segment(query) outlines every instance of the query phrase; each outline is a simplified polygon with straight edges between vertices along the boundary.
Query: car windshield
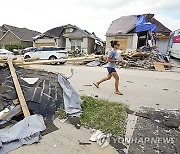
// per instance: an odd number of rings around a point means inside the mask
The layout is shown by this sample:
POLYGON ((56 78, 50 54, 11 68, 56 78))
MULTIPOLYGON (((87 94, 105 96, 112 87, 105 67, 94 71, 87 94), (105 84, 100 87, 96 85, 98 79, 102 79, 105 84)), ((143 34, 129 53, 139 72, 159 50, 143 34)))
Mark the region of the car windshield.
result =
POLYGON ((64 50, 66 48, 58 47, 41 47, 36 50, 38 51, 53 51, 64 50))

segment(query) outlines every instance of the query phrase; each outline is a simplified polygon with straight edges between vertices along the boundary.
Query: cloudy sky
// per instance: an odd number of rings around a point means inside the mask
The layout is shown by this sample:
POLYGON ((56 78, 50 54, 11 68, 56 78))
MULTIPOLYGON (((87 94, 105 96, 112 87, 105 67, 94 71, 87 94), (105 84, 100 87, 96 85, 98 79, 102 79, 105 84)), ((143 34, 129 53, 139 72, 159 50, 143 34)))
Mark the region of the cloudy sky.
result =
POLYGON ((44 32, 52 28, 67 24, 72 24, 77 26, 90 32, 95 32, 96 35, 105 41, 105 35, 108 28, 113 20, 117 19, 122 16, 129 15, 143 14, 147 13, 151 13, 155 14, 155 18, 165 25, 167 27, 172 30, 180 29, 180 1, 178 0, 132 0, 71 0, 2 0, 0 4, 0 11, 1 15, 0 20, 0 25, 7 24, 18 27, 25 27, 29 29, 34 30, 41 32, 44 32))

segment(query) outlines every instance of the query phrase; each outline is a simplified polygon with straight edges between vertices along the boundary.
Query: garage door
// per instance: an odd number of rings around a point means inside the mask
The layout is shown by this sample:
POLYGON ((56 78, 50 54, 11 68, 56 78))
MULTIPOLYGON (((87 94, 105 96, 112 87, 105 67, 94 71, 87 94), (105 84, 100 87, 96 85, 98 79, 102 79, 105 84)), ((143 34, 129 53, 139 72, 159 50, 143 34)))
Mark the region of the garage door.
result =
POLYGON ((55 43, 36 43, 35 46, 36 47, 38 48, 42 46, 55 46, 55 43))

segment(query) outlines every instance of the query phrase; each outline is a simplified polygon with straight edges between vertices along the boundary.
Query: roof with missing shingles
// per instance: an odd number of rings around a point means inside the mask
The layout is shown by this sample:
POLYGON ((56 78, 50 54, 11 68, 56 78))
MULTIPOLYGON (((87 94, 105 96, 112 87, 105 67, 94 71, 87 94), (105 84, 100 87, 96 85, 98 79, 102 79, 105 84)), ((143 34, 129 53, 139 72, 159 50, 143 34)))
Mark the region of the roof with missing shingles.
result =
MULTIPOLYGON (((137 16, 140 16, 138 15, 130 15, 128 16, 123 16, 113 21, 112 22, 108 29, 106 33, 106 36, 113 36, 125 34, 132 33, 136 26, 136 22, 137 16)), ((146 20, 151 22, 152 24, 156 24, 156 27, 157 33, 161 33, 165 35, 169 35, 171 31, 171 30, 166 27, 161 23, 155 19, 153 14, 144 14, 146 18, 146 20)))

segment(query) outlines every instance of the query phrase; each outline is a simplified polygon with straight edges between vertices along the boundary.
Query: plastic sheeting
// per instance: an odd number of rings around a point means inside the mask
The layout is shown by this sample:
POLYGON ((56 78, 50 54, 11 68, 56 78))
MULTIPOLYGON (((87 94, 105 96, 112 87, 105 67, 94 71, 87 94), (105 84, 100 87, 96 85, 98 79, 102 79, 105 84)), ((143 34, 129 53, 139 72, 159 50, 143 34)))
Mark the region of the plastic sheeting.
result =
POLYGON ((149 23, 151 22, 146 22, 145 16, 141 15, 137 17, 136 24, 136 32, 149 31, 154 32, 152 33, 156 33, 156 25, 154 24, 149 23))
POLYGON ((152 33, 156 33, 156 25, 149 23, 145 23, 141 25, 137 25, 136 28, 136 32, 149 31, 154 32, 152 33))
POLYGON ((63 94, 64 102, 65 111, 66 113, 72 115, 73 113, 73 116, 79 116, 79 112, 80 114, 82 110, 81 107, 81 101, 80 97, 73 87, 71 85, 68 80, 64 77, 60 75, 58 77, 58 81, 61 86, 63 90, 63 94))
POLYGON ((146 21, 145 16, 141 15, 139 17, 138 15, 136 22, 136 26, 139 25, 146 23, 146 21))
POLYGON ((13 126, 9 128, 0 129, 0 153, 7 153, 7 152, 17 148, 24 144, 31 144, 38 141, 39 139, 40 132, 45 130, 46 128, 43 118, 41 115, 33 115, 31 116, 25 117, 25 118, 13 126))
POLYGON ((34 136, 24 138, 19 140, 18 140, 8 143, 3 144, 3 146, 1 146, 0 150, 0 154, 5 154, 18 148, 22 146, 23 145, 30 145, 34 143, 38 143, 39 141, 39 137, 40 133, 37 133, 33 135, 34 136))
POLYGON ((0 129, 0 141, 4 143, 5 141, 5 143, 20 139, 30 136, 38 132, 43 131, 47 128, 46 127, 44 123, 43 117, 40 115, 33 115, 31 116, 25 117, 25 118, 10 128, 6 129, 0 129))

